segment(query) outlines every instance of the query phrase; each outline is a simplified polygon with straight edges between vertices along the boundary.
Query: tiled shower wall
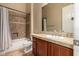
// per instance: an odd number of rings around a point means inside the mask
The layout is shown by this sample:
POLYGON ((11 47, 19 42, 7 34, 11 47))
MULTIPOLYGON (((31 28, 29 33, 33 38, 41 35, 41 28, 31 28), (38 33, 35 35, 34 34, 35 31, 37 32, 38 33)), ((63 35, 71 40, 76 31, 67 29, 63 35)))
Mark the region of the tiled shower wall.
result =
POLYGON ((9 21, 10 19, 10 25, 11 35, 12 39, 27 38, 25 37, 30 38, 30 14, 17 13, 17 12, 10 11, 9 14, 9 19, 10 17, 9 21))

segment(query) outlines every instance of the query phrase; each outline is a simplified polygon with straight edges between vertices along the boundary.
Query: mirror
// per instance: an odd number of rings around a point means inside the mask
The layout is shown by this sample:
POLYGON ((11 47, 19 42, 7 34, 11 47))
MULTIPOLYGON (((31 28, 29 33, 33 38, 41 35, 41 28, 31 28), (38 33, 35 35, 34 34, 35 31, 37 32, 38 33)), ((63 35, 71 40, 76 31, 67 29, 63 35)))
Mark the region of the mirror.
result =
POLYGON ((74 10, 73 5, 75 4, 69 3, 48 3, 48 4, 42 7, 42 31, 49 31, 47 32, 51 31, 54 32, 52 31, 62 32, 73 33, 73 29, 74 15, 74 10))

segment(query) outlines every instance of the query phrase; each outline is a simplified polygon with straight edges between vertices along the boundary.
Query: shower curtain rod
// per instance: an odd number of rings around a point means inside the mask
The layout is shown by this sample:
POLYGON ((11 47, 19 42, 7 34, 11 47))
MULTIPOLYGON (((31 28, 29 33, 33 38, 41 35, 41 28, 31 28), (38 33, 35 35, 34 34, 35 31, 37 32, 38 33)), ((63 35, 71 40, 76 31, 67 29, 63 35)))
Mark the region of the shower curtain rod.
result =
POLYGON ((26 13, 22 11, 21 11, 11 8, 1 5, 0 6, 3 7, 4 7, 11 10, 17 11, 22 13, 26 14, 28 13, 26 13))

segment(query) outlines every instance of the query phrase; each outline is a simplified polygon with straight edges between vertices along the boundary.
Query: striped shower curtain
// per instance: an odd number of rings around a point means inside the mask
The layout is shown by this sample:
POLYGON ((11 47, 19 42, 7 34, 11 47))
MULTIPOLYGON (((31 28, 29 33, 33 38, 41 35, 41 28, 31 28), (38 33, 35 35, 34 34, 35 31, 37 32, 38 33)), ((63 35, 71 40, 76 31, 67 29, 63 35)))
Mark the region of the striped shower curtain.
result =
POLYGON ((9 16, 8 9, 1 7, 0 10, 0 51, 3 51, 7 49, 11 46, 11 37, 9 24, 9 16))

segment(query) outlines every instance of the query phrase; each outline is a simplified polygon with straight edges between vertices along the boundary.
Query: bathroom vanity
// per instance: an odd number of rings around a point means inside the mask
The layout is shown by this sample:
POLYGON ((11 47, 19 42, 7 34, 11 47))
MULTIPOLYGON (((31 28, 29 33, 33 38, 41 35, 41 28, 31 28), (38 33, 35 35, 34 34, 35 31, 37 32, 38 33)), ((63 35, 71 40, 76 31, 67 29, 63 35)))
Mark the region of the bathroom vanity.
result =
POLYGON ((32 34, 32 38, 33 38, 33 53, 35 56, 73 56, 73 38, 67 38, 67 37, 63 37, 63 39, 60 38, 59 39, 55 37, 55 38, 52 37, 52 38, 48 37, 46 34, 32 34), (56 38, 56 39, 55 39, 56 38))
POLYGON ((39 16, 38 14, 40 13, 37 14, 39 18, 41 21, 40 20, 39 23, 37 19, 38 24, 37 22, 37 26, 35 22, 35 24, 32 36, 33 42, 33 54, 37 56, 73 56, 73 41, 74 37, 73 39, 74 27, 73 28, 74 20, 74 4, 70 3, 63 3, 65 4, 59 3, 49 3, 44 6, 42 6, 40 10, 39 10, 41 14, 39 16), (35 33, 39 33, 40 34, 35 34, 35 33))

